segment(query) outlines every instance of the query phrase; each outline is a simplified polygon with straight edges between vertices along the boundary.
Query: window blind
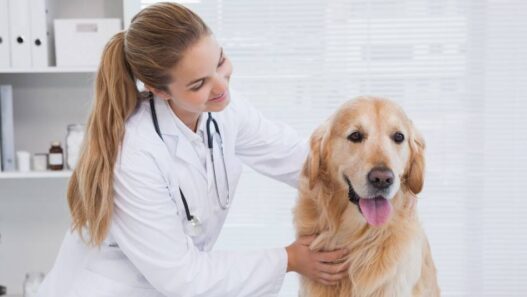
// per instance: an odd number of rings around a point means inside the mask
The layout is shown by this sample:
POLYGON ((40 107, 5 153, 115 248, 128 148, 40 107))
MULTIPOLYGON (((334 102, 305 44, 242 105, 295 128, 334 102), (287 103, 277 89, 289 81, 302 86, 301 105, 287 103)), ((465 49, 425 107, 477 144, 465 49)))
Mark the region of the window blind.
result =
MULTIPOLYGON (((344 1, 300 0, 228 0, 180 1, 199 14, 210 26, 234 65, 232 86, 242 93, 269 118, 288 123, 306 137, 345 100, 364 94, 379 95, 397 101, 406 110, 427 141, 427 175, 424 190, 420 195, 419 207, 420 217, 430 241, 443 296, 524 296, 527 291, 527 231, 527 200, 524 196, 527 164, 527 97, 527 0, 351 0, 344 1)), ((228 219, 215 248, 231 250, 286 246, 294 239, 291 210, 295 203, 296 191, 257 174, 246 167, 228 219)), ((298 285, 297 276, 288 274, 280 296, 297 296, 298 285)), ((142 0, 141 7, 157 2, 142 0)))

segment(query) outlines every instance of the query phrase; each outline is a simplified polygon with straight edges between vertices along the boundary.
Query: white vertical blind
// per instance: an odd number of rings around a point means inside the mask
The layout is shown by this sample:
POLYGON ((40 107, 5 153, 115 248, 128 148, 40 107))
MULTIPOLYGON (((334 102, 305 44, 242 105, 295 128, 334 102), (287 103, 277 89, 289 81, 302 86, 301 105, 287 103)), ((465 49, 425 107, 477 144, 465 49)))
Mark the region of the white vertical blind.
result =
MULTIPOLYGON (((527 99, 527 0, 330 0, 227 0, 181 1, 203 17, 215 33, 234 65, 233 86, 240 91, 267 116, 290 124, 306 137, 345 100, 359 95, 370 94, 388 97, 400 103, 423 133, 427 142, 427 178, 419 205, 420 216, 430 240, 443 296, 527 296, 527 231, 527 199, 524 194, 527 175, 527 99)), ((239 249, 284 246, 293 240, 292 214, 296 191, 246 169, 227 223, 215 248, 239 249)), ((297 277, 289 275, 280 296, 297 296, 297 277)), ((142 1, 143 7, 155 1, 142 1)))

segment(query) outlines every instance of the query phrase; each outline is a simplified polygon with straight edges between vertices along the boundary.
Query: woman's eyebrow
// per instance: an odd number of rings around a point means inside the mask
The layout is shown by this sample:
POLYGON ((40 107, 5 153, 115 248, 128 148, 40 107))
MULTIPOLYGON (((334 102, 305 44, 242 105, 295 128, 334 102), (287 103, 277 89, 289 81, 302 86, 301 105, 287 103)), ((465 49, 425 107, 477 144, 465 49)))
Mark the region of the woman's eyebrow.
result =
MULTIPOLYGON (((199 81, 202 80, 206 79, 208 77, 206 76, 207 77, 202 77, 194 80, 187 84, 187 87, 194 84, 199 81)), ((220 63, 222 58, 223 58, 223 48, 220 48, 220 56, 218 64, 220 63)))

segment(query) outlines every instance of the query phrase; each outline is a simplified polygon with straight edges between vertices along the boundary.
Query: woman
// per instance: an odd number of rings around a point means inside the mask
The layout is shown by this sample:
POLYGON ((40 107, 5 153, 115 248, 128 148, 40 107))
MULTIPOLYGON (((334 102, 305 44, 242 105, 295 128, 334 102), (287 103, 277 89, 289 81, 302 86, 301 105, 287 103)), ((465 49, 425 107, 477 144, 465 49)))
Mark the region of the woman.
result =
POLYGON ((67 233, 55 264, 41 287, 40 296, 274 296, 278 294, 286 271, 295 271, 330 286, 346 275, 347 266, 338 263, 346 256, 346 251, 311 252, 308 247, 314 237, 300 238, 287 247, 246 252, 211 251, 226 217, 241 171, 241 161, 268 176, 296 187, 308 145, 287 127, 269 121, 228 88, 232 68, 231 63, 204 22, 190 10, 173 2, 150 5, 134 17, 129 29, 114 36, 106 46, 97 75, 95 104, 89 120, 85 145, 68 187, 68 201, 73 221, 73 231, 67 233), (136 80, 143 82, 147 92, 141 95, 136 86, 136 80))

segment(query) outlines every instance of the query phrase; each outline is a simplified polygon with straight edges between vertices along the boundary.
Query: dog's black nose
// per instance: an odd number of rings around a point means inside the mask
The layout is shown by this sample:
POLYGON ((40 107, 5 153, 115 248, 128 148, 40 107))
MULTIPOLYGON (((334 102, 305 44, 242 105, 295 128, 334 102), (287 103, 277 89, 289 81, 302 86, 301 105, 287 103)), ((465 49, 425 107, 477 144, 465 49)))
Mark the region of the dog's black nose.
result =
POLYGON ((368 175, 368 180, 371 185, 378 189, 384 189, 388 187, 393 184, 394 176, 393 172, 389 169, 385 167, 376 167, 371 170, 368 175))

